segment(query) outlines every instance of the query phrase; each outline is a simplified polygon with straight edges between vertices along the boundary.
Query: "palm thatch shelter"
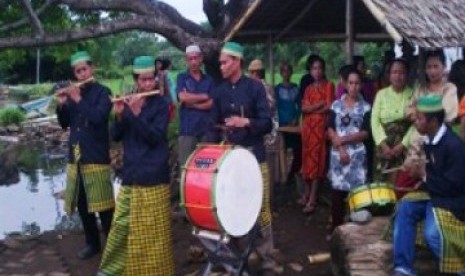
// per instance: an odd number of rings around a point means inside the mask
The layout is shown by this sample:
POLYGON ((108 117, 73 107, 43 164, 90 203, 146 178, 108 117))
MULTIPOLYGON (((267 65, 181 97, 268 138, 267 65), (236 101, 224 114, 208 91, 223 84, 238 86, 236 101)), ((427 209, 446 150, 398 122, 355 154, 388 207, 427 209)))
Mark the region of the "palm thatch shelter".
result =
POLYGON ((462 0, 437 0, 433 1, 419 0, 291 0, 284 1, 278 0, 252 0, 249 8, 225 36, 225 41, 233 39, 240 42, 249 43, 266 42, 268 46, 268 53, 269 65, 273 69, 272 54, 272 45, 277 42, 296 41, 345 41, 347 62, 349 63, 354 51, 354 42, 381 41, 392 41, 396 43, 408 43, 424 48, 455 47, 465 45, 465 6, 462 0))

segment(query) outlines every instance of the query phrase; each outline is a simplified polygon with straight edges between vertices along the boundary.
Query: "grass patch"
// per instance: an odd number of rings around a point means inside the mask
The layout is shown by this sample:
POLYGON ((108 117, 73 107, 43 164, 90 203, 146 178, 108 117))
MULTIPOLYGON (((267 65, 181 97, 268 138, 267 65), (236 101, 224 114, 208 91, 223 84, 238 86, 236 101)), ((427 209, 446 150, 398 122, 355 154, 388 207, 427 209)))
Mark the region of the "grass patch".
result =
POLYGON ((8 126, 9 125, 14 124, 19 126, 25 119, 25 115, 22 111, 15 107, 8 107, 0 110, 0 125, 4 126, 8 126))

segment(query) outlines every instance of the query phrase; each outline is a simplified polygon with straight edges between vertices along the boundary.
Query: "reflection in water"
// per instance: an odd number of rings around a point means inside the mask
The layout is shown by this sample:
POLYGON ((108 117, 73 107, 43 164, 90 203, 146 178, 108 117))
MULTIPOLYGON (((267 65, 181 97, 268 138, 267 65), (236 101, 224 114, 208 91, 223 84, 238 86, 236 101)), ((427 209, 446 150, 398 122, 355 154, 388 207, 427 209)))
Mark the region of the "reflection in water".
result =
POLYGON ((61 219, 63 207, 63 202, 58 200, 53 197, 53 192, 57 192, 64 189, 65 174, 54 176, 54 182, 59 183, 52 188, 40 169, 37 171, 38 180, 37 188, 32 193, 29 188, 30 184, 29 178, 25 173, 20 173, 20 179, 19 183, 9 186, 0 186, 0 219, 2 222, 0 225, 0 239, 3 239, 6 233, 15 232, 24 232, 28 234, 31 228, 37 229, 38 227, 41 231, 54 229, 56 222, 61 219), (27 227, 30 226, 34 225, 34 227, 27 227))
MULTIPOLYGON (((19 181, 9 182, 2 182, 0 177, 0 240, 5 238, 5 235, 14 232, 29 235, 37 234, 43 231, 52 230, 78 230, 82 228, 80 220, 77 212, 71 216, 67 216, 64 212, 64 201, 54 196, 65 189, 66 171, 66 149, 51 148, 44 143, 21 145, 15 147, 15 170, 19 169, 19 181)), ((115 185, 115 195, 119 189, 119 185, 115 185)), ((0 144, 0 155, 2 152, 2 148, 0 144)))
MULTIPOLYGON (((50 150, 44 143, 32 145, 22 145, 17 148, 17 165, 20 171, 19 182, 9 186, 0 185, 0 239, 4 238, 5 234, 12 232, 20 232, 24 234, 37 234, 42 231, 54 229, 59 224, 63 223, 63 201, 55 198, 54 194, 64 189, 65 183, 65 170, 66 160, 63 154, 50 154, 50 150)), ((70 220, 66 217, 65 222, 70 220)))

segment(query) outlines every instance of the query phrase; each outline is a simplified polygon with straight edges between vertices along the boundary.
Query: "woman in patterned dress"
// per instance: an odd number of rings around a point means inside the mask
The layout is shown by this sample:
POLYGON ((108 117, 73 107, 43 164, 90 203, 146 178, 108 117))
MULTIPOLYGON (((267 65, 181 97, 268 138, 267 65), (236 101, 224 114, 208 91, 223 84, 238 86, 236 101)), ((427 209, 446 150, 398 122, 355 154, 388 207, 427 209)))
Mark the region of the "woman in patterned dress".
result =
POLYGON ((328 111, 334 99, 335 86, 325 78, 325 61, 319 56, 313 54, 309 60, 310 73, 315 82, 309 85, 305 90, 302 102, 302 141, 303 145, 302 154, 302 176, 307 185, 305 195, 299 202, 304 204, 303 213, 310 213, 314 212, 317 202, 317 186, 325 179, 326 173, 327 146, 326 145, 326 127, 328 111))
POLYGON ((329 112, 328 125, 328 137, 331 142, 330 158, 328 176, 332 184, 332 230, 343 223, 345 212, 345 200, 349 191, 366 182, 366 165, 367 153, 363 141, 368 138, 369 128, 369 117, 370 105, 362 98, 360 93, 362 77, 359 71, 352 69, 349 73, 344 81, 347 92, 341 98, 333 103, 329 112))

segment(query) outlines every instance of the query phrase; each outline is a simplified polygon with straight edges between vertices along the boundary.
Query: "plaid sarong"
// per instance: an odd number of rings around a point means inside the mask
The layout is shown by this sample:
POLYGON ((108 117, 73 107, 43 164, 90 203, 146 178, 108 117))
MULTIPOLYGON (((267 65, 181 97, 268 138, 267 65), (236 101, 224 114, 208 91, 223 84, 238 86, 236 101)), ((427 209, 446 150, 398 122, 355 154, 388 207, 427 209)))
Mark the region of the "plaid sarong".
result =
POLYGON ((173 253, 172 240, 170 210, 170 197, 169 186, 161 183, 160 185, 148 187, 134 186, 122 186, 119 192, 117 205, 110 232, 100 266, 100 270, 107 275, 121 275, 156 276, 175 275, 174 257, 173 253))
MULTIPOLYGON (((411 123, 406 120, 402 120, 398 121, 392 122, 383 125, 387 137, 385 141, 388 146, 391 147, 400 143, 401 143, 404 137, 408 131, 411 125, 411 123)), ((394 168, 402 165, 406 156, 402 155, 394 159, 386 160, 382 158, 381 147, 377 147, 377 153, 375 157, 376 167, 376 174, 377 174, 375 179, 380 180, 386 180, 385 175, 381 175, 380 171, 386 169, 394 168)))
POLYGON ((82 178, 83 184, 87 199, 89 213, 99 212, 114 208, 115 204, 112 186, 110 176, 110 165, 94 164, 68 164, 67 169, 67 174, 65 194, 65 210, 68 215, 71 215, 76 209, 79 192, 79 180, 78 176, 79 172, 82 178))
POLYGON ((268 168, 267 163, 260 163, 260 168, 263 180, 263 194, 261 211, 260 215, 260 219, 261 227, 264 228, 271 226, 272 220, 271 206, 270 197, 270 189, 269 172, 268 168))
POLYGON ((441 233, 441 256, 439 265, 441 273, 465 273, 465 222, 458 219, 450 212, 441 208, 433 208, 434 213, 439 232, 441 233))

